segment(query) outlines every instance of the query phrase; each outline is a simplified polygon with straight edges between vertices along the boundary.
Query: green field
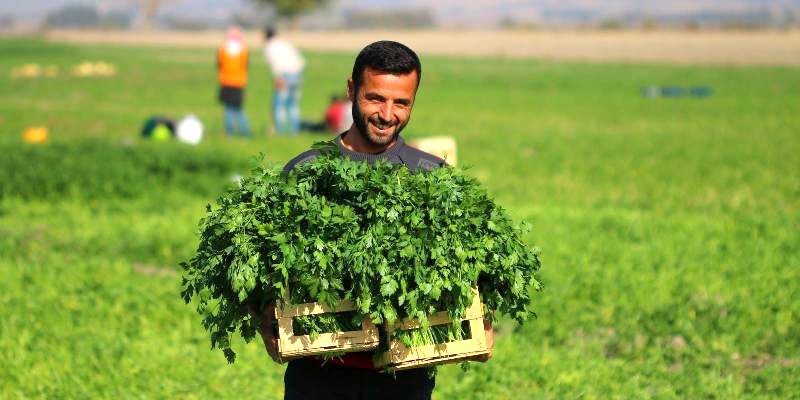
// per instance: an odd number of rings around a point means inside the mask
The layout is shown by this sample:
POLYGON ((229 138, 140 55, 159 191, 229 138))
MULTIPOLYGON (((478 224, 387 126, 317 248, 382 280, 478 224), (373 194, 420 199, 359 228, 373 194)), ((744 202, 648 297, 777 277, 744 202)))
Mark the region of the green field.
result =
MULTIPOLYGON (((800 70, 788 68, 703 67, 629 64, 594 64, 439 58, 423 54, 423 81, 406 137, 446 134, 458 138, 459 160, 516 219, 531 221, 535 230, 525 240, 542 248, 546 290, 533 300, 540 318, 519 327, 505 319, 497 326, 495 358, 464 373, 457 365, 440 368, 434 399, 633 398, 800 398, 800 70), (650 85, 711 86, 715 93, 710 98, 643 99, 639 87, 650 85)), ((196 223, 233 174, 246 172, 249 157, 263 151, 271 162, 283 163, 323 136, 266 137, 269 81, 263 61, 254 57, 246 109, 260 137, 254 141, 224 138, 211 50, 59 45, 32 40, 0 39, 0 336, 0 398, 282 398, 282 366, 270 362, 260 342, 237 345, 238 361, 229 366, 220 351, 211 351, 198 314, 181 300, 178 262, 191 256, 197 243, 196 223), (145 144, 137 136, 145 117, 157 113, 175 116, 196 113, 207 126, 207 140, 196 149, 176 144, 145 144), (116 77, 74 79, 67 70, 85 60, 103 60, 119 67, 116 77), (12 68, 30 62, 61 67, 58 78, 9 79, 12 68), (23 127, 44 124, 51 129, 52 143, 37 147, 21 143, 23 127)), ((320 118, 330 94, 344 89, 354 54, 309 54, 302 109, 306 119, 320 118)))

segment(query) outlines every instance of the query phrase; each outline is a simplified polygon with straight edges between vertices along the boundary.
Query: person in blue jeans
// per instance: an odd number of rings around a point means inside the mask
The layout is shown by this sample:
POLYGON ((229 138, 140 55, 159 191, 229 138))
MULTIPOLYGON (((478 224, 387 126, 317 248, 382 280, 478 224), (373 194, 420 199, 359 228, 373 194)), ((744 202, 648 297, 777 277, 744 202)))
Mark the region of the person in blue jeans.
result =
POLYGON ((299 73, 283 73, 275 82, 276 87, 273 97, 272 112, 277 133, 284 133, 288 132, 294 134, 300 131, 301 122, 300 117, 299 101, 301 93, 302 75, 299 73))
POLYGON ((302 84, 302 76, 305 65, 305 60, 297 49, 291 43, 276 36, 276 32, 273 28, 269 27, 264 31, 266 43, 264 49, 264 57, 272 72, 274 92, 272 106, 272 112, 276 133, 281 134, 287 133, 295 134, 300 131, 301 124, 299 104, 302 84))
POLYGON ((247 118, 241 106, 237 106, 225 103, 224 104, 224 125, 227 136, 233 136, 237 131, 237 127, 241 135, 248 138, 252 136, 247 118))

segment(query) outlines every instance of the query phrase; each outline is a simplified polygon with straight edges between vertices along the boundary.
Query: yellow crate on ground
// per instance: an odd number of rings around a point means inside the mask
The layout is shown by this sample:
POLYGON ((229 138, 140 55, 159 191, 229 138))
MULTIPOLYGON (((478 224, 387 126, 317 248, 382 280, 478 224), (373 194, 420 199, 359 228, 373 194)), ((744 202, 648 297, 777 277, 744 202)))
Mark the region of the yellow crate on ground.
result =
POLYGON ((367 319, 363 322, 361 330, 322 333, 312 340, 310 335, 294 335, 293 323, 296 317, 353 311, 357 308, 352 300, 342 300, 333 308, 321 303, 309 303, 299 304, 279 303, 275 310, 275 314, 278 324, 278 348, 281 361, 286 361, 291 359, 334 352, 358 352, 374 350, 378 346, 379 340, 378 330, 372 322, 367 319))
MULTIPOLYGON (((448 363, 462 361, 474 357, 489 354, 483 322, 483 308, 477 289, 473 289, 474 294, 473 301, 461 321, 467 324, 469 331, 469 339, 457 340, 440 344, 433 344, 414 347, 409 347, 400 341, 392 338, 395 331, 418 329, 422 325, 415 319, 404 319, 386 327, 387 337, 390 341, 389 350, 378 354, 375 359, 375 367, 391 370, 401 370, 431 366, 448 363)), ((438 312, 428 317, 429 326, 448 324, 453 323, 447 312, 438 312)))

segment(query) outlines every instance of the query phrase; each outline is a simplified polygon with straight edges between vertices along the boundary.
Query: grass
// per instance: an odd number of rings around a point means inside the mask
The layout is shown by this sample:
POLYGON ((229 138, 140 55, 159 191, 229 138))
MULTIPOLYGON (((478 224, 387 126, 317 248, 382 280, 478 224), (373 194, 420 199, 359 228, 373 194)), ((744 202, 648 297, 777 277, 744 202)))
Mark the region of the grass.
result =
MULTIPOLYGON (((540 318, 518 328, 505 319, 497 327, 495 358, 464 373, 455 366, 440 368, 435 399, 602 398, 789 398, 800 397, 800 288, 800 167, 800 76, 797 69, 671 66, 636 64, 589 64, 425 57, 423 80, 407 137, 448 134, 458 139, 459 159, 516 218, 533 221, 534 231, 526 240, 543 247, 546 291, 533 301, 540 318), (639 95, 641 85, 712 86, 713 97, 647 100, 639 95)), ((6 196, 0 206, 0 398, 205 398, 282 398, 282 367, 269 361, 260 343, 239 344, 237 364, 228 366, 220 352, 212 352, 198 316, 180 300, 177 264, 194 251, 196 223, 213 194, 160 179, 142 196, 87 199, 67 194, 45 199, 6 196)), ((261 136, 253 141, 224 138, 215 89, 212 53, 206 50, 62 45, 29 40, 0 40, 0 76, 27 61, 60 66, 60 77, 0 81, 0 141, 8 152, 21 145, 21 130, 28 125, 48 124, 54 142, 69 146, 89 138, 107 141, 111 149, 125 141, 141 152, 184 155, 187 151, 174 144, 147 146, 137 140, 140 126, 150 114, 197 114, 207 127, 207 139, 197 150, 197 158, 230 158, 231 175, 260 150, 273 162, 285 162, 323 136, 263 137, 268 121, 268 75, 262 61, 254 58, 246 108, 261 136), (110 78, 71 78, 65 71, 84 60, 104 60, 119 66, 118 76, 110 78)), ((330 93, 343 90, 353 54, 309 54, 302 109, 308 119, 320 119, 330 93)), ((29 166, 22 162, 0 171, 8 177, 29 166)), ((216 173, 197 180, 219 180, 223 186, 228 174, 216 173)), ((55 159, 51 171, 58 175, 60 161, 55 159)))

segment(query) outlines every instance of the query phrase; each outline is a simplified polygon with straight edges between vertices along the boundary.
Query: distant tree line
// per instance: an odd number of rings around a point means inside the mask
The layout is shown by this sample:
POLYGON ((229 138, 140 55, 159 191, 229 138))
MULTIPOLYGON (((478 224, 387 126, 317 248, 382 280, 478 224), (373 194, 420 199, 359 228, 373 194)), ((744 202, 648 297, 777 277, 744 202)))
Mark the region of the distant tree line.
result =
POLYGON ((0 30, 7 29, 13 27, 15 22, 14 18, 10 15, 4 14, 5 15, 0 15, 0 30))
POLYGON ((431 28, 436 26, 436 22, 432 12, 428 9, 419 9, 417 10, 397 10, 363 11, 352 11, 348 13, 345 18, 345 28, 352 29, 375 29, 379 28, 394 29, 412 29, 431 28))
POLYGON ((55 28, 84 28, 88 27, 99 28, 124 29, 129 27, 133 19, 133 14, 117 11, 113 11, 108 13, 100 14, 95 7, 81 4, 71 4, 52 11, 46 15, 43 23, 46 27, 55 28))

